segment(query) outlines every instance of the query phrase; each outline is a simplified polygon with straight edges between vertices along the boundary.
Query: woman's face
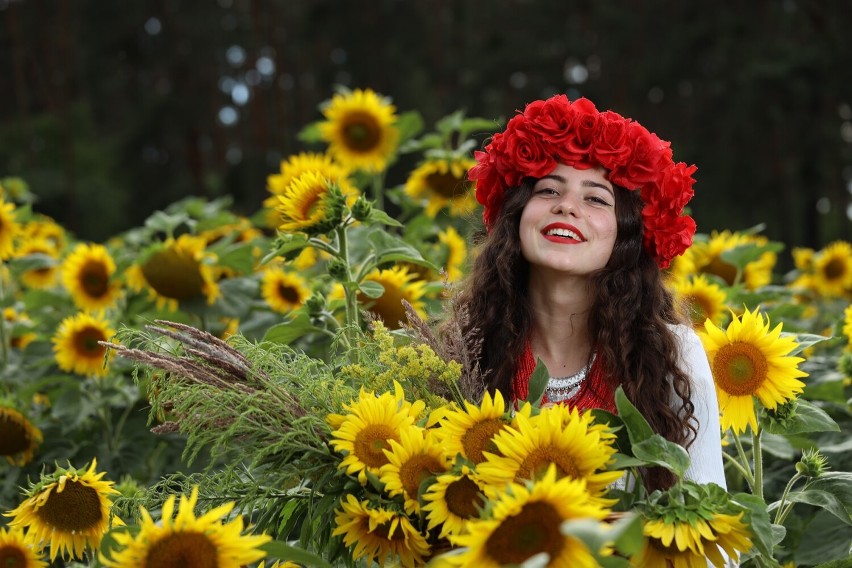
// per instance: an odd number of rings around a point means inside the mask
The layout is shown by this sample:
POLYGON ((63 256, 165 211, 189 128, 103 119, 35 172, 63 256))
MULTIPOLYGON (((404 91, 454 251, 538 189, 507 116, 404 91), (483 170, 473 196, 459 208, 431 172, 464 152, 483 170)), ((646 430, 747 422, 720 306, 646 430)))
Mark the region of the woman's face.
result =
POLYGON ((587 275, 605 266, 610 258, 617 235, 617 225, 615 211, 615 196, 613 186, 606 178, 604 168, 596 168, 580 170, 560 163, 551 173, 536 181, 532 194, 523 210, 520 221, 520 239, 522 253, 533 269, 545 268, 577 275, 587 275))

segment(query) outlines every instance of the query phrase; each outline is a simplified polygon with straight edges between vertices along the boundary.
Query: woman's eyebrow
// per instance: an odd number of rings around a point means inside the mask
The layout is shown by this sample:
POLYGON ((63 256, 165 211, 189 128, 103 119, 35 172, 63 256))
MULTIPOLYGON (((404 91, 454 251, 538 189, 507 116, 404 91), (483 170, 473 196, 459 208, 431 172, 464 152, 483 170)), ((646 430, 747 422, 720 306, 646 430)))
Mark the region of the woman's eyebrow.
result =
POLYGON ((584 180, 581 182, 581 186, 586 187, 595 187, 603 189, 614 195, 613 189, 604 184, 590 180, 584 180))

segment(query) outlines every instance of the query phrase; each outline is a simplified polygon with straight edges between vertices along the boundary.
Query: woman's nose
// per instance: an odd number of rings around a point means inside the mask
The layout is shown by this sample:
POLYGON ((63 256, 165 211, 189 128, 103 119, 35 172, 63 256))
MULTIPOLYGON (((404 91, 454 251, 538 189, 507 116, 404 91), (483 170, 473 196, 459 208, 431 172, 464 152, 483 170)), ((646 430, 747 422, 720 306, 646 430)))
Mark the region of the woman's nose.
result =
POLYGON ((575 199, 568 195, 564 195, 555 203, 552 209, 553 213, 557 214, 572 215, 576 215, 576 208, 575 199))

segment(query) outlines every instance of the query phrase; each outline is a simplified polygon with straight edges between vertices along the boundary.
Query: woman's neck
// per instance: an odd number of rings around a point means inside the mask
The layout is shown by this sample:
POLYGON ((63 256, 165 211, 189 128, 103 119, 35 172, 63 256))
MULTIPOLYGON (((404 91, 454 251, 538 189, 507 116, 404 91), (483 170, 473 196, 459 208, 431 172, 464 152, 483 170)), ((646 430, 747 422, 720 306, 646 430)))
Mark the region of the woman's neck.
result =
POLYGON ((588 362, 591 352, 591 341, 588 328, 588 318, 592 301, 587 278, 565 278, 553 279, 531 278, 529 284, 529 296, 533 315, 530 341, 534 356, 542 359, 553 377, 571 374, 583 368, 588 362))

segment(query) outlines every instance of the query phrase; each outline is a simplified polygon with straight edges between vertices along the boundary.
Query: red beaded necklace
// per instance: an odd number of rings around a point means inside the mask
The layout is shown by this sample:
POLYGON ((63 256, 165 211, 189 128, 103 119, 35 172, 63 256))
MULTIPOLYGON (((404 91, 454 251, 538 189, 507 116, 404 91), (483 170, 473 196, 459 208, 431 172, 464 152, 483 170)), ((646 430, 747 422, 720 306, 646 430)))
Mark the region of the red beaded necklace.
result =
MULTIPOLYGON (((614 390, 611 384, 604 376, 600 357, 596 357, 590 369, 587 377, 577 394, 572 397, 561 402, 582 411, 593 408, 600 408, 616 414, 614 390)), ((513 390, 514 400, 525 400, 529 393, 529 380, 535 368, 536 363, 531 347, 528 342, 518 362, 516 374, 513 383, 513 390)), ((543 403, 548 402, 545 394, 543 403)))

